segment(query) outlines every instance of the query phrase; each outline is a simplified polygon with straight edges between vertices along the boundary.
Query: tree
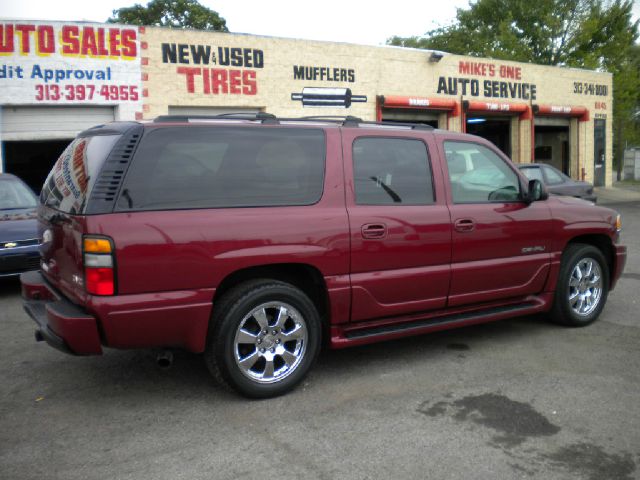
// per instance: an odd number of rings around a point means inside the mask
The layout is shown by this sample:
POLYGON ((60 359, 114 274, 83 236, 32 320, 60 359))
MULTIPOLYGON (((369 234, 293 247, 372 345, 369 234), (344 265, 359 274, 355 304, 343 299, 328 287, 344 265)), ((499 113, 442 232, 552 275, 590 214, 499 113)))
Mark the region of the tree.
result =
POLYGON ((454 24, 427 32, 424 37, 391 37, 387 43, 407 47, 441 50, 451 53, 541 64, 574 67, 610 71, 614 76, 614 141, 617 145, 615 149, 618 165, 626 134, 638 137, 637 123, 633 121, 633 114, 639 110, 640 73, 639 48, 635 43, 638 38, 639 21, 632 21, 633 0, 477 0, 467 9, 458 9, 454 24))
POLYGON ((616 0, 606 3, 602 0, 539 0, 532 2, 525 0, 477 0, 468 10, 458 9, 456 21, 452 25, 439 28, 428 32, 422 37, 393 37, 386 43, 408 47, 442 50, 452 53, 550 65, 560 65, 592 69, 616 67, 625 56, 638 37, 638 21, 632 22, 632 0, 616 0))
POLYGON ((226 21, 216 12, 202 5, 196 0, 152 0, 145 7, 138 3, 131 7, 124 7, 113 11, 113 15, 106 22, 136 25, 169 27, 174 28, 189 28, 227 32, 226 21))
POLYGON ((615 154, 618 174, 619 176, 622 168, 623 153, 626 146, 633 146, 640 147, 640 45, 634 45, 631 49, 614 74, 614 124, 614 136, 615 154))

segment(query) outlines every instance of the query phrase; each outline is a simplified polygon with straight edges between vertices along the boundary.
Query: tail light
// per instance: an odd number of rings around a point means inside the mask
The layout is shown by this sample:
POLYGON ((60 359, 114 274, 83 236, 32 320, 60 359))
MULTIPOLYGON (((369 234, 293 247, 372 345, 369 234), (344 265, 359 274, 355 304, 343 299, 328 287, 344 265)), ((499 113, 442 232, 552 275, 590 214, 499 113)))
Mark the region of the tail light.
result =
POLYGON ((88 293, 96 295, 114 295, 115 291, 115 268, 113 243, 110 238, 101 236, 85 236, 83 239, 83 257, 85 277, 85 288, 88 293))

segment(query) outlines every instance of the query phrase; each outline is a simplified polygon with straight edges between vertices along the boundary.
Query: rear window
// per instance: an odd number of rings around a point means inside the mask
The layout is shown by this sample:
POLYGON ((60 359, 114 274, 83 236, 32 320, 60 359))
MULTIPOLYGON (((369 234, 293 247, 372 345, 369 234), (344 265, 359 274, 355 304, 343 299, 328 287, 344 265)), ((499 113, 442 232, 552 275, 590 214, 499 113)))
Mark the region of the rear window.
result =
POLYGON ((80 214, 84 212, 87 200, 104 162, 120 135, 101 135, 97 136, 81 137, 76 139, 64 150, 46 179, 40 195, 41 203, 57 210, 72 214, 80 214))
POLYGON ((141 142, 127 174, 117 206, 118 211, 231 207, 305 205, 317 202, 322 194, 325 159, 325 141, 323 131, 318 129, 190 126, 154 129, 146 133, 141 142))

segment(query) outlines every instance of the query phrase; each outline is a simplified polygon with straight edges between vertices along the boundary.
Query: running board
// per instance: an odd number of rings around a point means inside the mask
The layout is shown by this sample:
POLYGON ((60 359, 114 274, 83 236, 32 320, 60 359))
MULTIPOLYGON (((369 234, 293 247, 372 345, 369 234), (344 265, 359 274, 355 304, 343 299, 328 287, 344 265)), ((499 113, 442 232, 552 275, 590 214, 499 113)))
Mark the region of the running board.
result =
POLYGON ((332 329, 331 344, 332 348, 339 348, 365 344, 442 330, 489 322, 537 313, 546 310, 552 298, 544 295, 540 297, 529 297, 525 302, 487 308, 480 310, 467 311, 427 318, 389 323, 387 318, 386 324, 365 326, 351 325, 347 328, 337 326, 332 329))

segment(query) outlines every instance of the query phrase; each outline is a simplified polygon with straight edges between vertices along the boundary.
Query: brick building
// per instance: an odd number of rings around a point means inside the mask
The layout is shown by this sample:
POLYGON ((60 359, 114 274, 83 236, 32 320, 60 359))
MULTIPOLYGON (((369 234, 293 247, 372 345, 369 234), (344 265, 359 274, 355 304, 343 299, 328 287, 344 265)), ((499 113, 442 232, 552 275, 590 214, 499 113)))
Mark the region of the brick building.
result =
POLYGON ((516 162, 549 162, 575 179, 585 179, 599 185, 610 185, 612 180, 612 76, 607 73, 453 55, 443 52, 266 37, 238 34, 104 24, 0 20, 0 137, 2 141, 2 170, 22 175, 36 190, 65 143, 82 129, 111 120, 150 120, 159 115, 210 115, 223 113, 264 111, 286 117, 321 115, 356 116, 366 120, 425 122, 439 128, 472 133, 491 140, 516 162))

